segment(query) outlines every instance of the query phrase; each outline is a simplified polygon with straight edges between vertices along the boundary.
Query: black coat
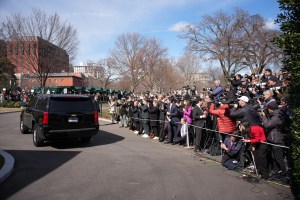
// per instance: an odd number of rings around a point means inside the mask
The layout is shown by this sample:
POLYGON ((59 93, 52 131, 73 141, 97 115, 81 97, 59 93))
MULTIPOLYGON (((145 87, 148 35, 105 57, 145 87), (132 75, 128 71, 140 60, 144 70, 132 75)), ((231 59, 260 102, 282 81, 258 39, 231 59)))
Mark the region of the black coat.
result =
POLYGON ((132 109, 132 114, 134 119, 132 120, 135 122, 139 122, 140 115, 140 111, 139 107, 135 107, 135 105, 132 109))
POLYGON ((158 122, 159 118, 159 108, 157 107, 151 107, 149 108, 150 120, 150 126, 158 126, 159 124, 159 120, 158 122))
POLYGON ((197 105, 193 108, 192 113, 193 125, 203 127, 206 120, 206 118, 201 118, 202 115, 204 115, 204 113, 202 109, 197 105))
POLYGON ((247 103, 244 107, 240 108, 233 108, 230 113, 230 117, 236 119, 240 120, 242 124, 244 122, 249 122, 253 125, 261 125, 260 119, 258 114, 257 111, 254 110, 253 107, 248 104, 247 103))
POLYGON ((287 137, 285 130, 286 120, 285 115, 282 110, 278 109, 270 113, 270 117, 267 117, 263 118, 263 125, 266 130, 267 135, 267 139, 268 141, 276 144, 280 144, 284 145, 285 138, 287 137))

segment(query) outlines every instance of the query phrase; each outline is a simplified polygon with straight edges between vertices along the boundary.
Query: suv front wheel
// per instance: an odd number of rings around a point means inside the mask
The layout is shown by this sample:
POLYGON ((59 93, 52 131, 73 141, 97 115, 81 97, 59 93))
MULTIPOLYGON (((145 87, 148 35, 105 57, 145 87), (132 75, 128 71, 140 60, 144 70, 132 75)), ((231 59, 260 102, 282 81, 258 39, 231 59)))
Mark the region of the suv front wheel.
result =
POLYGON ((44 141, 41 136, 41 127, 39 127, 35 125, 33 129, 33 142, 34 146, 39 147, 41 147, 44 143, 44 141))

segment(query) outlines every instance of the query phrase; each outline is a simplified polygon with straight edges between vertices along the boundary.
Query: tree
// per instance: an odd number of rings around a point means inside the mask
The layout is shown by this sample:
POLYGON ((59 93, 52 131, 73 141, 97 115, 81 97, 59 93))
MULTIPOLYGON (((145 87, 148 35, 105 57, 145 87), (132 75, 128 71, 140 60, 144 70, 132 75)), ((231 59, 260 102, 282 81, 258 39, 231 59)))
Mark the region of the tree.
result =
POLYGON ((204 58, 204 60, 214 61, 218 61, 221 69, 226 80, 228 80, 231 75, 249 67, 253 73, 261 73, 266 66, 277 64, 282 54, 279 48, 272 43, 275 37, 279 35, 279 31, 268 29, 265 25, 264 19, 259 15, 250 15, 247 11, 237 8, 233 14, 228 14, 221 11, 212 16, 207 15, 202 17, 202 19, 197 25, 188 25, 183 31, 180 37, 187 40, 186 50, 189 52, 198 54, 204 58))
MULTIPOLYGON (((43 89, 50 73, 68 71, 69 65, 69 59, 74 59, 77 53, 79 41, 76 29, 66 21, 62 21, 57 13, 49 15, 42 11, 34 8, 30 17, 23 16, 19 13, 7 16, 5 21, 1 23, 0 36, 10 43, 8 47, 8 58, 12 56, 13 53, 19 58, 23 64, 20 68, 27 69, 22 71, 27 71, 40 81, 40 85, 43 89)), ((19 77, 22 78, 22 73, 19 77)))
POLYGON ((140 83, 144 75, 143 66, 144 50, 143 50, 145 39, 144 37, 137 33, 126 33, 120 35, 117 39, 114 47, 111 53, 111 57, 116 66, 121 74, 130 80, 130 87, 131 91, 134 91, 140 83))
POLYGON ((114 63, 114 59, 110 58, 105 58, 107 59, 101 59, 98 61, 99 69, 99 75, 98 80, 100 81, 101 85, 101 87, 106 88, 118 79, 119 75, 118 69, 115 62, 114 63))
POLYGON ((289 92, 291 105, 294 110, 293 122, 291 127, 292 131, 292 146, 291 144, 292 160, 293 160, 291 170, 292 179, 291 183, 292 187, 291 188, 295 196, 295 200, 300 198, 300 124, 300 101, 299 103, 300 93, 299 89, 300 87, 300 2, 296 0, 279 0, 279 7, 282 12, 278 15, 277 19, 277 23, 280 23, 280 28, 283 34, 276 39, 276 43, 283 49, 284 53, 284 69, 288 70, 292 74, 293 78, 291 83, 289 92))
POLYGON ((180 37, 187 40, 186 51, 197 54, 205 58, 205 60, 214 60, 219 62, 222 71, 225 77, 229 80, 230 74, 235 73, 239 71, 244 67, 241 62, 242 56, 239 48, 238 48, 240 40, 239 39, 241 33, 239 28, 240 22, 236 13, 231 15, 227 14, 221 11, 212 16, 206 15, 202 17, 201 21, 197 24, 193 25, 188 25, 183 31, 180 37))
POLYGON ((9 88, 11 89, 13 85, 13 83, 16 83, 16 77, 14 75, 14 71, 15 67, 8 59, 4 57, 0 57, 0 88, 9 88))
POLYGON ((178 70, 178 72, 181 76, 184 81, 183 85, 190 85, 194 82, 193 79, 195 75, 196 74, 200 72, 201 66, 200 62, 201 62, 200 58, 198 56, 191 54, 184 54, 184 55, 180 57, 176 64, 176 66, 178 70))
POLYGON ((272 29, 266 26, 265 21, 262 16, 257 14, 255 15, 251 15, 246 11, 241 9, 237 9, 238 17, 239 15, 240 26, 242 33, 241 38, 241 42, 238 43, 241 44, 240 49, 243 55, 242 59, 242 63, 250 68, 251 72, 255 74, 261 74, 265 67, 269 65, 280 65, 281 58, 283 53, 281 49, 273 43, 274 39, 280 34, 280 31, 272 29))
POLYGON ((143 57, 142 62, 142 67, 144 72, 142 84, 145 86, 146 90, 152 91, 156 90, 159 86, 160 82, 159 81, 161 74, 161 70, 160 69, 163 65, 164 61, 166 58, 167 49, 162 46, 161 41, 160 43, 157 39, 149 38, 151 39, 146 39, 143 47, 141 50, 142 54, 140 55, 143 57))

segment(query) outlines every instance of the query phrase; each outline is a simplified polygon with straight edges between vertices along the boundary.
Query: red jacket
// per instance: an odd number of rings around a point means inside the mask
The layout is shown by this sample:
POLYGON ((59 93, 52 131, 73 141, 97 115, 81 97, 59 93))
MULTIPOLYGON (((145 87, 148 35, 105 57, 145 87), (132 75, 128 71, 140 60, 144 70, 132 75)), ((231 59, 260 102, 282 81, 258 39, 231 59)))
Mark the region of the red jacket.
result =
POLYGON ((236 130, 236 123, 235 119, 232 119, 228 117, 230 112, 230 110, 228 106, 228 104, 222 104, 221 107, 215 110, 215 105, 213 104, 212 103, 209 109, 209 113, 212 115, 218 116, 217 117, 218 127, 220 132, 227 133, 231 133, 236 130))
POLYGON ((260 143, 260 142, 264 142, 266 141, 266 137, 264 131, 264 129, 260 126, 251 126, 250 131, 251 129, 250 137, 249 135, 251 144, 260 143))

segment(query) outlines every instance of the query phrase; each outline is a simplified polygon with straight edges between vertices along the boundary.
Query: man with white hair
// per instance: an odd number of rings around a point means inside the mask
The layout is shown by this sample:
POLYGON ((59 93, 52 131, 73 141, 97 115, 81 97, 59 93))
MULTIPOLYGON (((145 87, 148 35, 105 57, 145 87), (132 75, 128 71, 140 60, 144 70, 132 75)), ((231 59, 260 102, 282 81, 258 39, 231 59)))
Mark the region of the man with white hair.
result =
POLYGON ((223 93, 223 89, 221 85, 220 84, 220 80, 215 80, 214 83, 216 87, 212 92, 211 95, 213 95, 215 101, 219 101, 220 99, 220 97, 223 93))
POLYGON ((261 125, 260 119, 258 113, 254 110, 252 106, 248 104, 249 100, 249 98, 245 96, 241 96, 243 97, 238 98, 238 104, 234 104, 234 108, 232 109, 230 113, 230 117, 238 120, 242 122, 240 123, 246 122, 250 122, 254 125, 261 125))

